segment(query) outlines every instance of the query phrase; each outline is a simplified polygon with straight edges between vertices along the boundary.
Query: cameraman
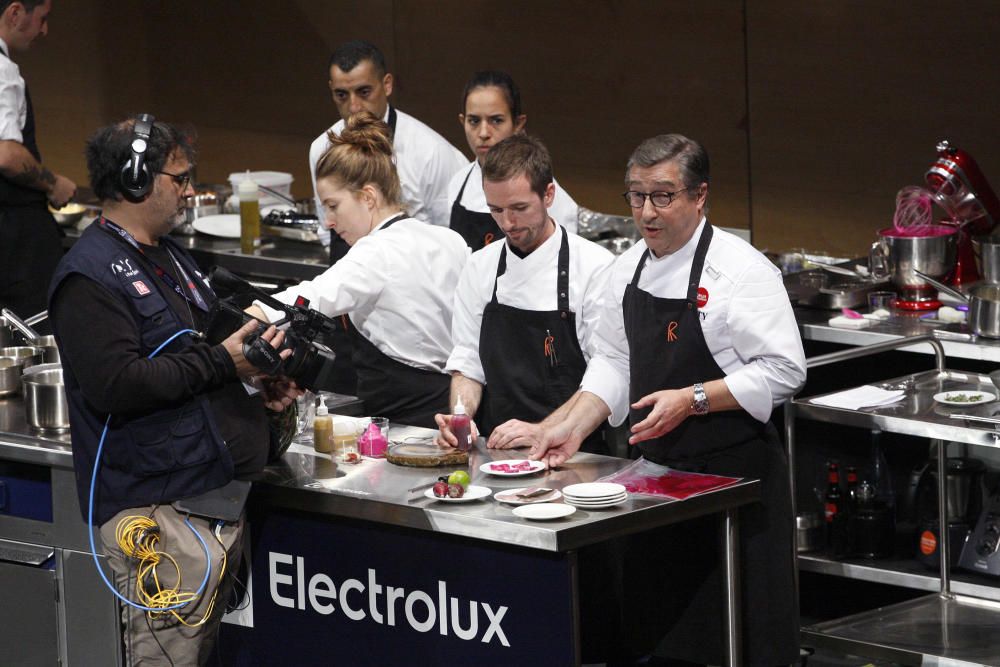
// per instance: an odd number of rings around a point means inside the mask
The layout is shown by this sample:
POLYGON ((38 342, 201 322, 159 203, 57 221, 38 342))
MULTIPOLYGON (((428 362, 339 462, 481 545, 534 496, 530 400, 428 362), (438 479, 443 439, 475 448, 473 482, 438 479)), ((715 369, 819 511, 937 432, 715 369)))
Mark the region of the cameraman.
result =
MULTIPOLYGON (((103 203, 103 215, 88 227, 59 264, 49 290, 49 311, 62 355, 79 497, 85 518, 99 528, 118 593, 146 607, 171 606, 151 600, 159 589, 171 589, 181 575, 185 592, 196 594, 189 603, 172 611, 148 613, 130 605, 124 606, 125 646, 129 664, 203 664, 211 652, 239 558, 245 516, 237 503, 234 521, 178 513, 169 503, 183 498, 190 504, 235 479, 244 479, 260 471, 269 458, 269 420, 264 396, 249 391, 239 378, 257 373, 242 355, 243 339, 255 329, 251 322, 214 347, 181 330, 201 330, 215 296, 191 257, 168 236, 189 194, 194 152, 191 138, 173 126, 142 116, 98 130, 85 147, 91 186, 103 203), (154 576, 139 576, 143 545, 166 554, 154 576), (203 587, 207 549, 210 553, 210 576, 203 587)), ((271 379, 266 382, 267 407, 280 412, 296 395, 283 381, 271 379)), ((262 337, 278 348, 284 335, 271 327, 262 337)))

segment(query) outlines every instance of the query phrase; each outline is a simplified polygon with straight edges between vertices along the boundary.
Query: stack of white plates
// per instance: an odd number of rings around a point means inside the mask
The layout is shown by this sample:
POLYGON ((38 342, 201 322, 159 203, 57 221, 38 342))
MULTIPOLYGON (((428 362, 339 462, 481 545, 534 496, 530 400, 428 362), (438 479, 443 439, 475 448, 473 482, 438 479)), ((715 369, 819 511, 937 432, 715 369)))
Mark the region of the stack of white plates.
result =
POLYGON ((596 483, 583 483, 570 485, 562 489, 564 502, 582 508, 597 509, 615 506, 625 502, 628 497, 628 492, 624 486, 614 483, 594 482, 596 483))

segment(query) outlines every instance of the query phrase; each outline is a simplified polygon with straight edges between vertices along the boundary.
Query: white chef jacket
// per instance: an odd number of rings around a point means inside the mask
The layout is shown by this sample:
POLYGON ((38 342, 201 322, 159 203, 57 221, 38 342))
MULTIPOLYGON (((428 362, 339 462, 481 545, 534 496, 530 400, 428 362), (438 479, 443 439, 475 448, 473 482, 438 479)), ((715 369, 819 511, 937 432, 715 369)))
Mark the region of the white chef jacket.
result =
POLYGON ((10 52, 9 48, 4 41, 0 38, 0 49, 9 56, 0 55, 0 140, 9 140, 23 143, 22 131, 26 121, 27 110, 25 92, 25 83, 19 72, 19 67, 9 58, 10 52))
MULTIPOLYGON (((482 171, 478 160, 473 160, 469 167, 461 170, 453 176, 448 187, 448 202, 455 202, 466 178, 468 176, 460 205, 470 212, 490 213, 482 185, 482 171)), ((552 206, 548 208, 548 215, 572 234, 577 234, 579 206, 561 186, 553 179, 555 186, 555 194, 552 206)))
MULTIPOLYGON (((699 284, 708 292, 708 301, 698 310, 703 316, 701 324, 706 344, 714 359, 725 374, 726 385, 740 406, 758 421, 767 422, 773 409, 792 396, 804 384, 806 375, 805 357, 797 324, 778 269, 763 255, 739 237, 715 227, 699 284)), ((611 271, 598 330, 598 353, 588 366, 581 388, 599 396, 611 409, 610 423, 617 426, 627 417, 629 405, 629 349, 624 326, 622 300, 626 287, 631 281, 646 244, 641 241, 617 258, 611 271)), ((706 221, 704 217, 689 242, 673 254, 658 258, 650 255, 637 286, 657 298, 685 298, 693 257, 706 221)))
MULTIPOLYGON (((461 152, 430 127, 413 117, 396 109, 396 125, 393 141, 394 158, 402 190, 404 209, 413 217, 434 224, 447 227, 450 221, 451 199, 448 199, 448 184, 453 175, 467 165, 468 161, 461 152)), ((316 191, 316 167, 319 160, 330 146, 326 131, 312 142, 309 153, 309 164, 314 194, 316 191)), ((346 123, 341 119, 330 129, 338 136, 346 123)), ((317 192, 317 215, 322 216, 323 208, 317 192)), ((324 237, 324 243, 328 243, 328 234, 320 234, 324 237)), ((388 123, 388 108, 383 121, 388 123)))
MULTIPOLYGON (((452 330, 454 348, 447 362, 446 371, 456 371, 482 384, 486 382, 479 352, 480 333, 484 309, 491 300, 494 283, 496 279, 498 303, 523 310, 553 311, 558 309, 557 286, 557 265, 562 233, 557 225, 555 232, 539 247, 522 259, 508 248, 505 274, 495 279, 501 251, 507 242, 490 244, 472 254, 462 273, 456 292, 452 330)), ((577 337, 585 358, 589 360, 596 352, 596 331, 605 292, 605 285, 614 257, 607 249, 574 234, 568 234, 569 254, 569 306, 574 313, 577 337)))
MULTIPOLYGON (((331 317, 346 313, 362 335, 390 358, 413 367, 442 372, 452 347, 451 332, 454 288, 469 256, 470 250, 461 236, 449 229, 434 226, 412 218, 400 220, 386 229, 380 229, 391 218, 387 218, 372 232, 358 240, 343 258, 319 276, 275 295, 281 303, 292 304, 299 295, 309 299, 311 307, 331 317)), ((284 316, 280 313, 257 301, 272 322, 284 316)))

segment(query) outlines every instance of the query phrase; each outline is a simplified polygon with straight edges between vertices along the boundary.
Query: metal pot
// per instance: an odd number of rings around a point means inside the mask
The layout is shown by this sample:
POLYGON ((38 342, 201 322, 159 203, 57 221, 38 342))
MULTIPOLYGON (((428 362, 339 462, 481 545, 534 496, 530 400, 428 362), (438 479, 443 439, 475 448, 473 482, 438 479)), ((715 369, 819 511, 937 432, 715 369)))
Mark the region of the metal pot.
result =
POLYGON ((984 281, 991 283, 1000 283, 1000 236, 978 236, 973 238, 972 242, 977 268, 984 281))
POLYGON ((39 347, 29 346, 15 346, 0 348, 0 358, 14 358, 24 369, 44 362, 44 349, 39 347))
POLYGON ((825 528, 822 516, 816 512, 811 512, 796 515, 796 546, 797 552, 806 552, 820 550, 825 546, 825 528))
POLYGON ((946 285, 935 279, 916 272, 928 283, 940 291, 947 293, 962 301, 968 305, 967 323, 971 331, 976 335, 991 338, 1000 338, 1000 284, 983 283, 972 288, 968 296, 950 286, 946 285))
POLYGON ((22 377, 22 384, 27 424, 33 428, 46 431, 62 431, 69 428, 68 402, 65 391, 62 367, 58 364, 40 364, 26 371, 22 377))
POLYGON ((31 341, 31 346, 34 347, 42 348, 43 352, 43 363, 60 363, 61 359, 56 341, 55 336, 51 335, 44 335, 36 338, 31 341))
POLYGON ((883 229, 878 232, 879 240, 873 243, 870 250, 870 272, 874 275, 883 275, 888 274, 894 284, 903 291, 925 287, 927 283, 918 273, 939 279, 947 275, 956 266, 958 229, 944 225, 933 225, 928 236, 901 236, 894 227, 883 229))
POLYGON ((21 387, 21 378, 22 366, 16 359, 0 357, 0 396, 7 396, 18 392, 21 387))
POLYGON ((0 347, 10 347, 13 343, 13 336, 11 326, 11 322, 4 316, 0 316, 0 347))

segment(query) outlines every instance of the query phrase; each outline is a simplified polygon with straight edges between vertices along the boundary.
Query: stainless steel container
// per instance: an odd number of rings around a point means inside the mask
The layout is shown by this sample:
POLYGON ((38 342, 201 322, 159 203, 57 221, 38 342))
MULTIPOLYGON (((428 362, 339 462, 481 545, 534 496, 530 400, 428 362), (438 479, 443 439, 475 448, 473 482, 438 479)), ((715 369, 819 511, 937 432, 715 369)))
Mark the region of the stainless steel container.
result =
POLYGON ((973 238, 972 242, 977 268, 984 281, 988 283, 1000 283, 1000 236, 978 236, 973 238))
POLYGON ((22 366, 16 359, 0 357, 0 396, 7 396, 18 392, 21 387, 21 378, 22 366))
POLYGON ((799 553, 804 552, 815 551, 821 549, 825 546, 825 525, 823 521, 823 517, 817 512, 811 512, 796 515, 796 548, 799 553))
POLYGON ((7 318, 3 316, 0 316, 0 348, 12 346, 13 338, 11 324, 7 318))
POLYGON ((12 358, 17 360, 24 369, 44 362, 44 349, 40 347, 28 346, 14 346, 8 347, 0 348, 0 358, 12 358))
POLYGON ((62 367, 58 364, 41 364, 28 369, 22 376, 22 385, 27 423, 31 428, 47 431, 62 431, 69 428, 68 402, 65 391, 62 367))
POLYGON ((941 225, 934 225, 936 235, 920 236, 900 236, 894 228, 881 229, 878 233, 879 239, 871 247, 871 270, 877 274, 882 266, 887 271, 893 283, 902 290, 910 290, 928 288, 928 283, 914 272, 918 271, 938 280, 947 275, 955 265, 957 254, 958 229, 941 225))

